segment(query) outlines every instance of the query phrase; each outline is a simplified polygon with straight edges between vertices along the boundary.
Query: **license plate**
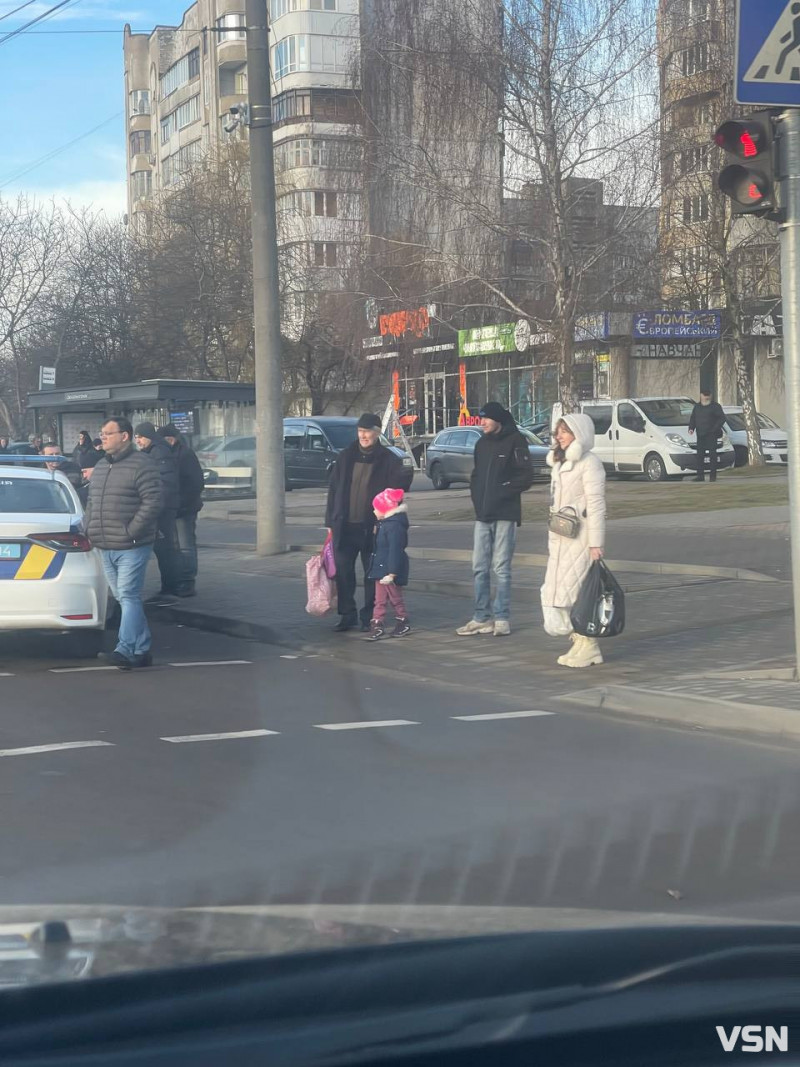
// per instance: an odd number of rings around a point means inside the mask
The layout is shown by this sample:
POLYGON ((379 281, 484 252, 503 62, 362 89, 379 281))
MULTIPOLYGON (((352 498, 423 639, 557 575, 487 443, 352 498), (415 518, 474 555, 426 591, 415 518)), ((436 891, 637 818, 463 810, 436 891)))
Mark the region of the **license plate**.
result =
POLYGON ((21 558, 21 544, 4 544, 0 543, 0 560, 7 559, 15 560, 21 558))

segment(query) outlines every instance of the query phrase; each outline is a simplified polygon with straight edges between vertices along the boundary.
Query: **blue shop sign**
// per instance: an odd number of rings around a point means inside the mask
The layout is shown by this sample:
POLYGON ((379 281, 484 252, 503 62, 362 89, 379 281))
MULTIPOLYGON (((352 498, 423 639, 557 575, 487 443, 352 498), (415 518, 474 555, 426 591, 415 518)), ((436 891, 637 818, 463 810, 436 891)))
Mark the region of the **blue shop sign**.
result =
POLYGON ((717 339, 721 336, 721 312, 717 310, 662 310, 635 313, 633 317, 633 337, 642 340, 663 339, 688 342, 717 339))

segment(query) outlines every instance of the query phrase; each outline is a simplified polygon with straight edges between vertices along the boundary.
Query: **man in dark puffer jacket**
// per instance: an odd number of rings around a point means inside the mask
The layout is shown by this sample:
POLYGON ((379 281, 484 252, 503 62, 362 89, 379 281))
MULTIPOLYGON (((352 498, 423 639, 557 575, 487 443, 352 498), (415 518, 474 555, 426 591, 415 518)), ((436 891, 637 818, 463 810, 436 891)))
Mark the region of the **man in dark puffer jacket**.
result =
POLYGON ((121 619, 116 650, 111 653, 101 653, 99 658, 123 669, 148 666, 153 662, 150 651, 151 637, 142 602, 142 593, 147 565, 152 554, 163 500, 162 481, 157 464, 144 453, 133 448, 133 427, 127 419, 114 417, 106 422, 100 434, 106 451, 94 469, 89 487, 89 498, 85 521, 88 538, 100 551, 105 573, 112 593, 121 605, 121 619))

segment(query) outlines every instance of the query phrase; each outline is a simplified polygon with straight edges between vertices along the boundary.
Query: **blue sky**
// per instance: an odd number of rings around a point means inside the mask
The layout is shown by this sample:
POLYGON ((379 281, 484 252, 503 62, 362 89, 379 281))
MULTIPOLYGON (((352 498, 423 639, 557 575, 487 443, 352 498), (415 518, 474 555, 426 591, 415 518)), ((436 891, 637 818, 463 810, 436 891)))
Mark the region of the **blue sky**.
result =
POLYGON ((122 212, 125 204, 122 27, 129 21, 134 30, 149 32, 156 24, 177 24, 191 0, 76 0, 61 13, 32 28, 31 32, 3 42, 1 36, 49 9, 58 0, 36 0, 19 13, 2 18, 25 0, 0 0, 0 97, 4 105, 0 114, 0 197, 8 198, 23 190, 38 197, 67 197, 77 205, 92 203, 110 212, 122 212), (16 177, 21 170, 116 115, 107 125, 23 176, 16 177), (116 32, 97 34, 75 33, 33 33, 37 31, 111 30, 116 32))

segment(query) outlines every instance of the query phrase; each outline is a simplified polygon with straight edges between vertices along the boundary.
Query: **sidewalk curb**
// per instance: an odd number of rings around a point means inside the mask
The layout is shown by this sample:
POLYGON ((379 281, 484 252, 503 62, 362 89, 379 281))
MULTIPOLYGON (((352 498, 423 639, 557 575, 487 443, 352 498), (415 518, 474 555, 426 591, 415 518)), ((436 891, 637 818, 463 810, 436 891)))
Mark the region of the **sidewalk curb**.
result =
POLYGON ((673 693, 627 686, 609 686, 573 692, 556 697, 556 701, 576 706, 605 710, 645 721, 658 721, 703 730, 741 733, 749 736, 778 737, 800 741, 800 712, 770 705, 746 704, 706 697, 673 693))

